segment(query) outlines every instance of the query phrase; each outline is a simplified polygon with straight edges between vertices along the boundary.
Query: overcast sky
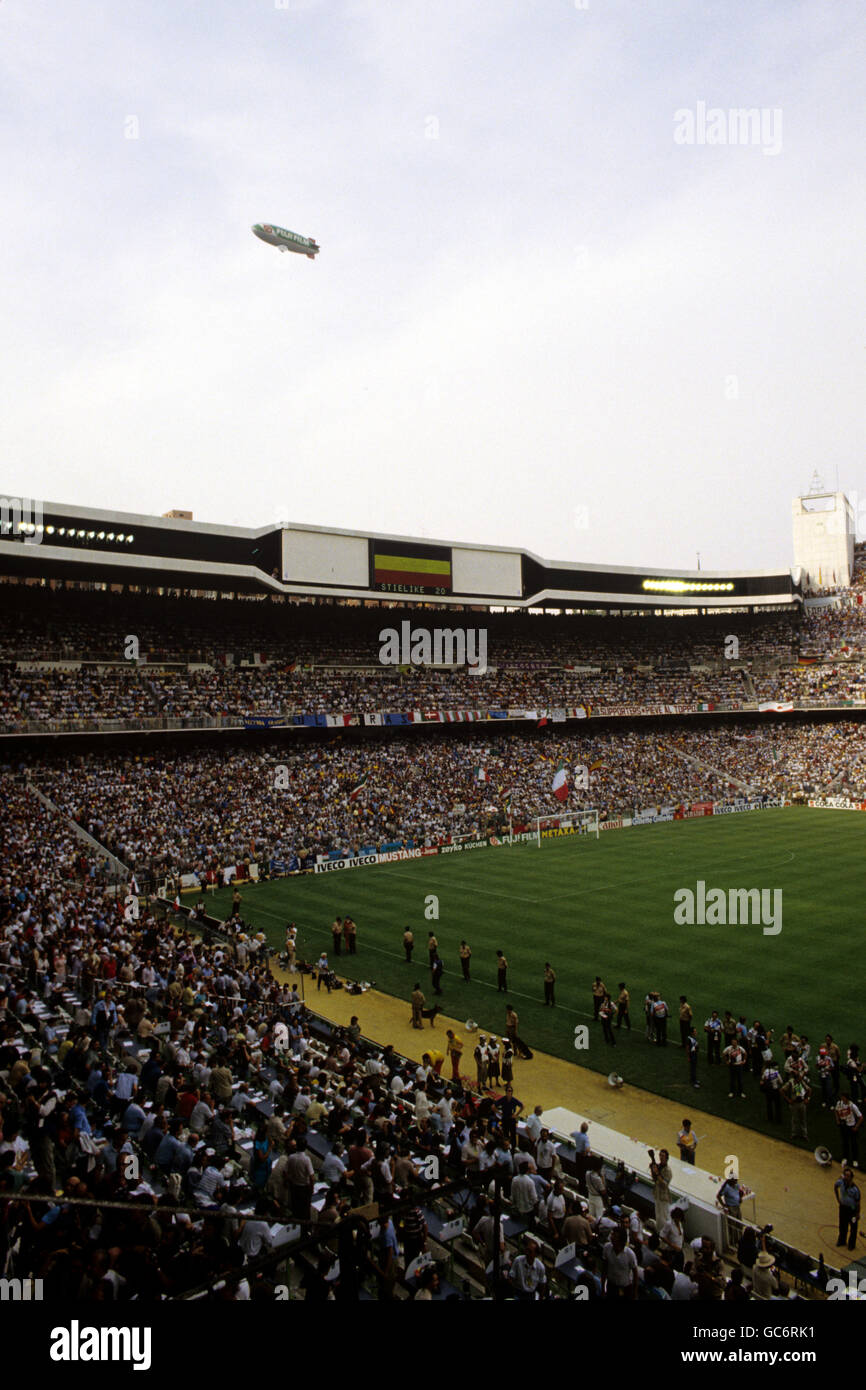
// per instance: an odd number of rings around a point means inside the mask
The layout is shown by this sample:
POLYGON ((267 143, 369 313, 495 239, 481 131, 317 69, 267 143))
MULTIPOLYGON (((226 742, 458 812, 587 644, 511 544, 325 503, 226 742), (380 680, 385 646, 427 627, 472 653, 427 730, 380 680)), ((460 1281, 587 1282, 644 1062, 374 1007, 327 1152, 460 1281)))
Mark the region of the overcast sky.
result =
POLYGON ((866 14, 861 3, 672 0, 431 0, 4 0, 0 8, 0 138, 4 175, 0 215, 0 434, 3 492, 148 514, 186 506, 198 519, 242 526, 291 521, 527 547, 550 559, 647 565, 719 568, 784 567, 792 562, 790 502, 818 469, 827 485, 857 491, 865 533, 866 257, 866 14), (765 120, 746 142, 716 143, 700 111, 758 108, 765 120), (280 253, 251 235, 256 221, 272 221, 319 240, 317 260, 280 253))

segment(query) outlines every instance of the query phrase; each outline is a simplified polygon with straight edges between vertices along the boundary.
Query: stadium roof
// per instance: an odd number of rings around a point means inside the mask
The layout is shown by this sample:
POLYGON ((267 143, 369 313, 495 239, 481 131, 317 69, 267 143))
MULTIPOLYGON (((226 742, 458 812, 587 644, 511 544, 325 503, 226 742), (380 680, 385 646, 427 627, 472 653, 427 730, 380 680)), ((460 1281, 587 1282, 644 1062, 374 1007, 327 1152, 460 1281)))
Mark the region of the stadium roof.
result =
POLYGON ((525 549, 357 532, 288 522, 248 528, 0 497, 0 569, 7 575, 212 591, 260 593, 458 605, 659 611, 796 607, 803 601, 798 571, 783 570, 715 572, 548 561, 525 549))

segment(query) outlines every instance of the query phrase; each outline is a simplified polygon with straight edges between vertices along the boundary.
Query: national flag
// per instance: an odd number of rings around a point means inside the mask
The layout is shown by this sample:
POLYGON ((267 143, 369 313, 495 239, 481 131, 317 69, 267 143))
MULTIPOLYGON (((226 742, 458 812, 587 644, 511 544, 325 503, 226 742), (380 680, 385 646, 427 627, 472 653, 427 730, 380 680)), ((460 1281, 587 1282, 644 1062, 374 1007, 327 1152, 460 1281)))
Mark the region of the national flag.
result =
POLYGON ((402 542, 372 542, 373 587, 402 591, 435 591, 451 593, 451 548, 402 542))
POLYGON ((589 765, 588 769, 589 773, 599 769, 603 766, 603 759, 599 758, 596 761, 589 765))
POLYGON ((131 878, 130 887, 130 892, 134 895, 139 896, 139 889, 136 876, 133 874, 131 878))
POLYGON ((179 898, 179 893, 176 893, 174 901, 174 905, 175 909, 179 911, 181 907, 180 896, 179 898))
POLYGON ((349 793, 349 801, 355 801, 361 792, 366 787, 368 780, 368 775, 366 772, 359 780, 349 793))
POLYGON ((488 779, 486 768, 482 766, 476 767, 475 776, 476 783, 486 783, 488 779))
POLYGON ((553 794, 559 801, 563 802, 567 800, 569 793, 569 789, 565 770, 561 761, 553 778, 552 788, 553 794))
POLYGON ((509 790, 502 796, 502 807, 504 811, 510 810, 513 792, 509 790))
POLYGON ((548 723, 548 713, 545 709, 539 712, 537 724, 538 728, 545 727, 548 723))

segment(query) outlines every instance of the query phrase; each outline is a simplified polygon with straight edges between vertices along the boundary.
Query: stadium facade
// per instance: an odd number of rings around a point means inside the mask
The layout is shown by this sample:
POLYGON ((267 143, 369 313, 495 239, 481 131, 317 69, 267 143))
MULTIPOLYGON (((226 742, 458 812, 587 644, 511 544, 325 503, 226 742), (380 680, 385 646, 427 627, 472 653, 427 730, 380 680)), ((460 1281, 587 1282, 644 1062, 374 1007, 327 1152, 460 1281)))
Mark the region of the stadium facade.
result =
POLYGON ((7 576, 207 591, 268 594, 381 603, 395 600, 441 606, 644 613, 798 610, 804 601, 800 570, 715 571, 603 566, 543 559, 529 550, 360 532, 290 523, 252 529, 45 502, 29 510, 6 497, 0 549, 1 568, 7 576))

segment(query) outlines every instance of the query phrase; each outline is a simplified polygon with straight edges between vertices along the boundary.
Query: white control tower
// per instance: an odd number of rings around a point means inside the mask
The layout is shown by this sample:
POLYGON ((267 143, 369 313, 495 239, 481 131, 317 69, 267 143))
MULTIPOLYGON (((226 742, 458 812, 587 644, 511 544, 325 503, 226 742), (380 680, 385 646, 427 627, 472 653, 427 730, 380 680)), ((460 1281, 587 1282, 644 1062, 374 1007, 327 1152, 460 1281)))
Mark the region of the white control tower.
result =
POLYGON ((853 571, 855 529, 854 511, 845 493, 827 491, 816 471, 807 493, 794 499, 792 505, 794 556, 795 566, 801 567, 804 588, 814 592, 848 587, 853 571))

